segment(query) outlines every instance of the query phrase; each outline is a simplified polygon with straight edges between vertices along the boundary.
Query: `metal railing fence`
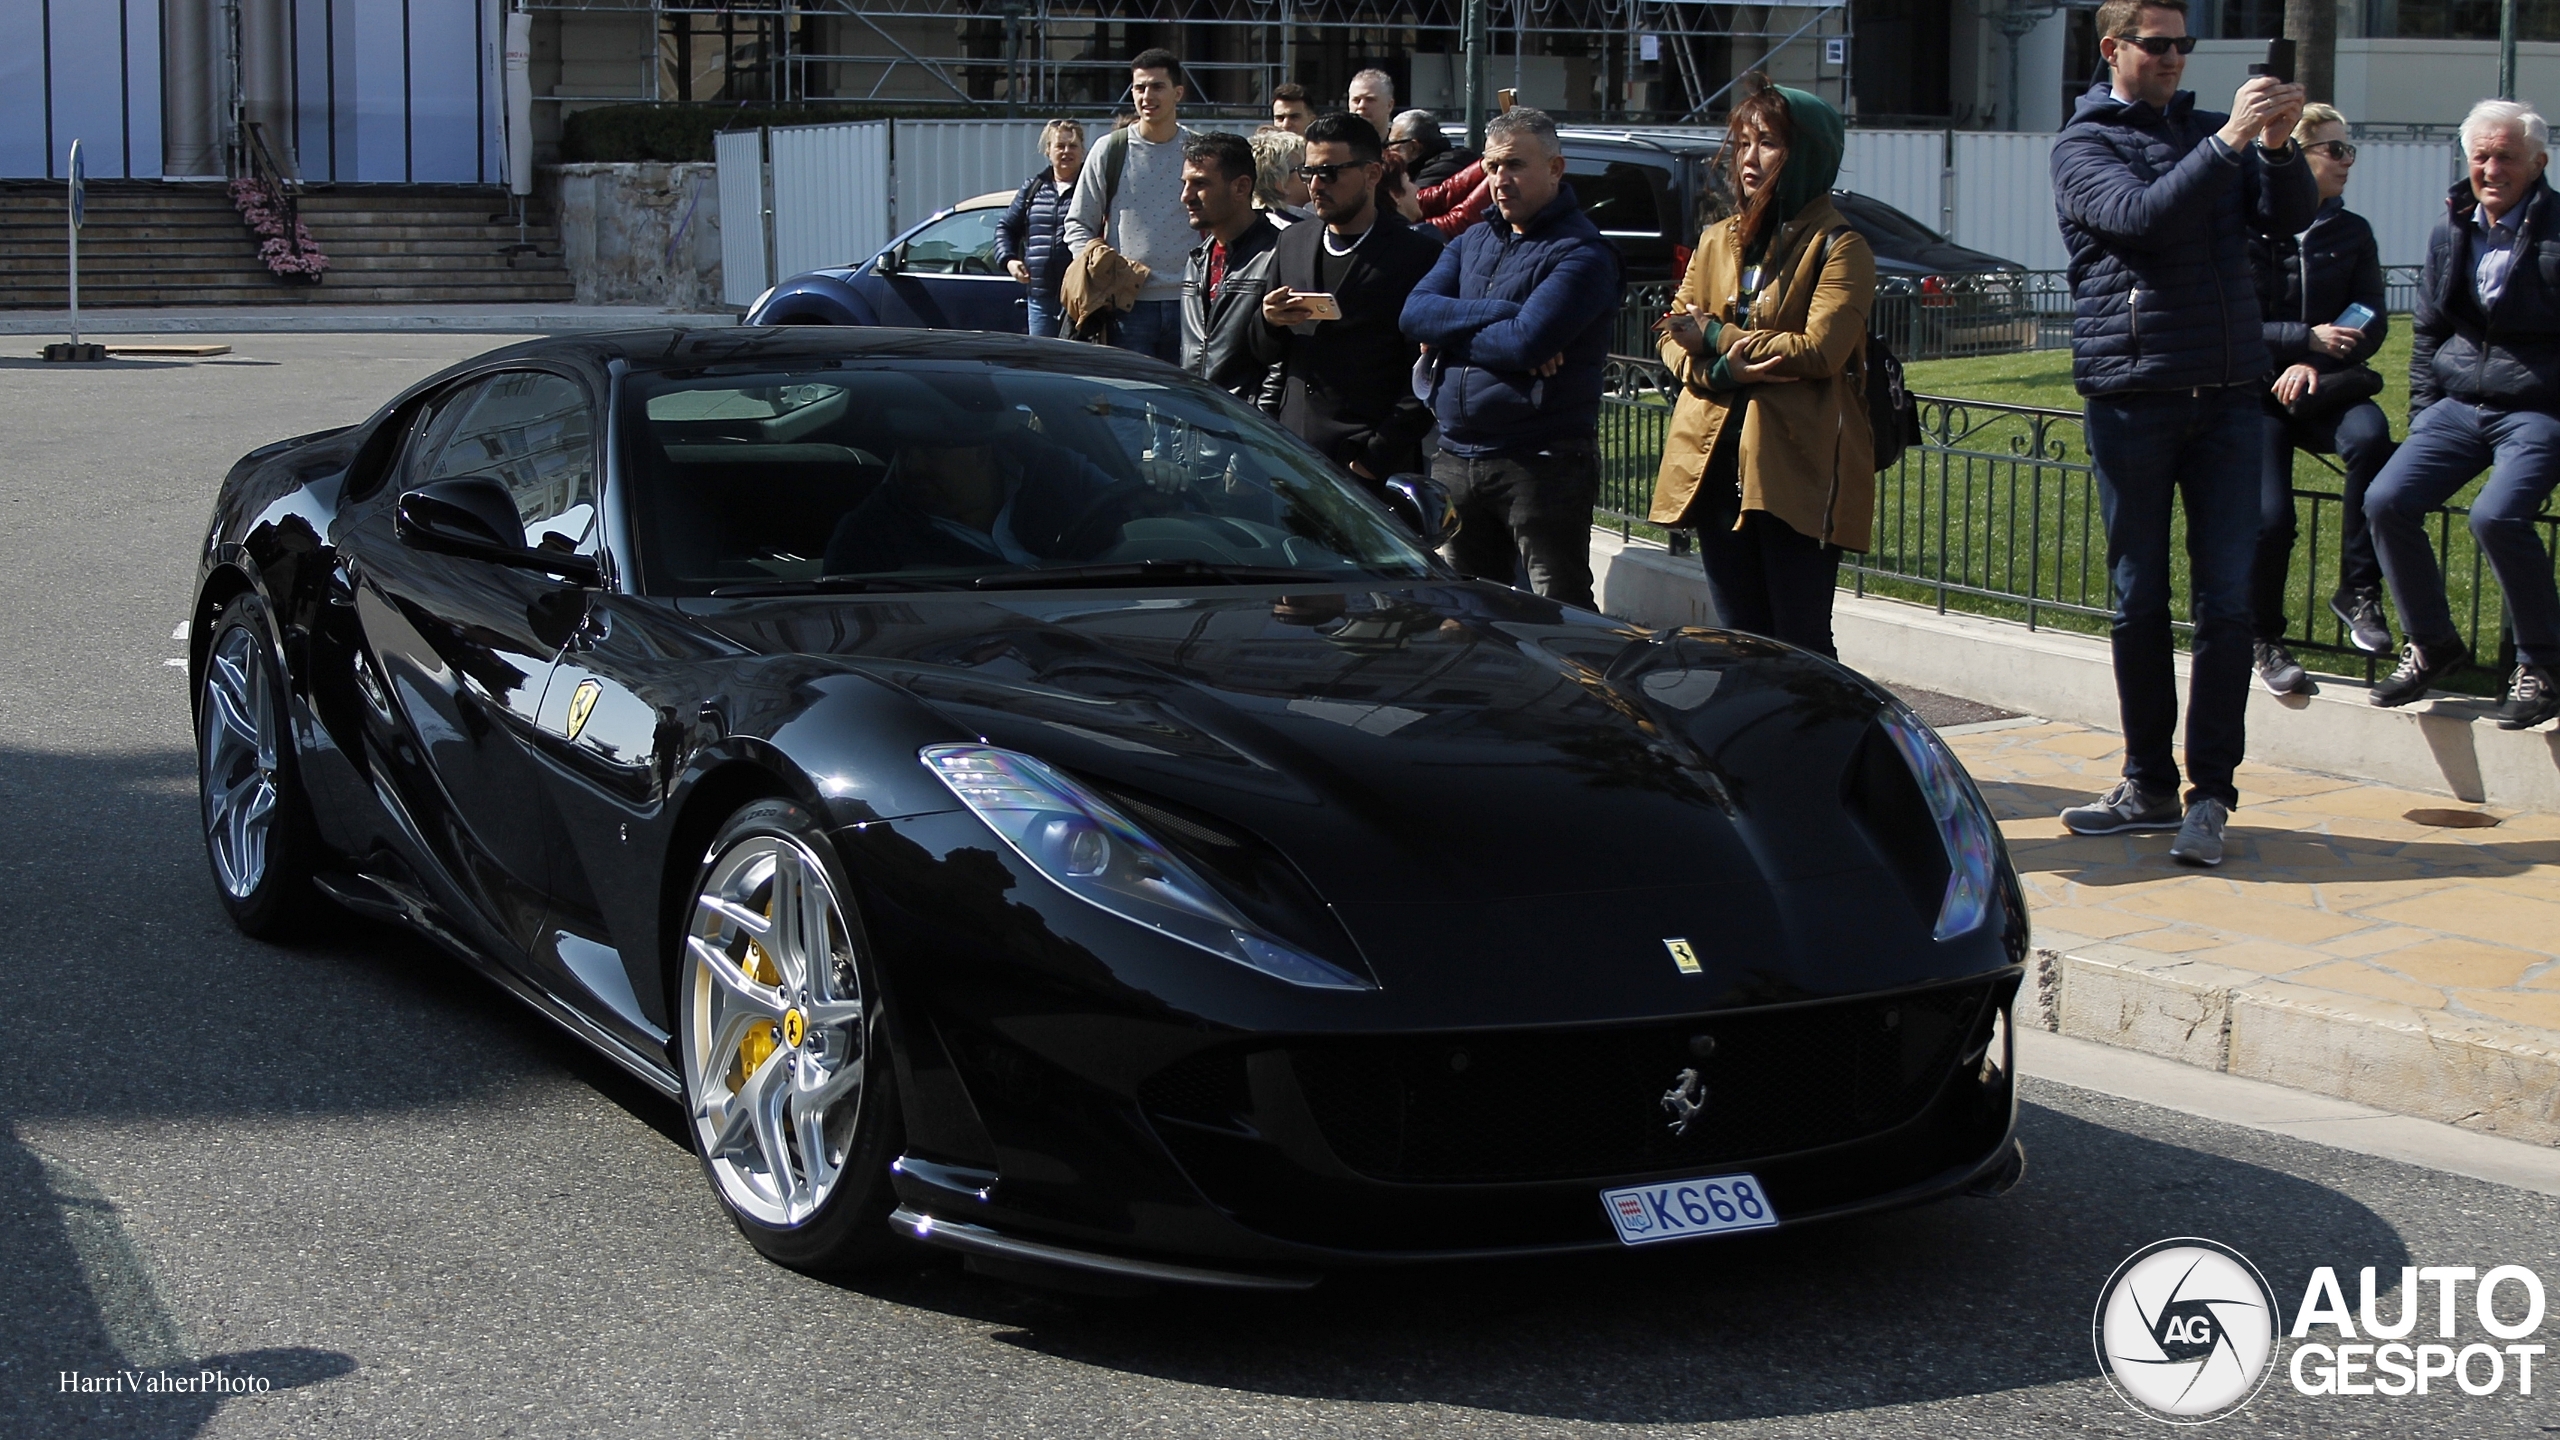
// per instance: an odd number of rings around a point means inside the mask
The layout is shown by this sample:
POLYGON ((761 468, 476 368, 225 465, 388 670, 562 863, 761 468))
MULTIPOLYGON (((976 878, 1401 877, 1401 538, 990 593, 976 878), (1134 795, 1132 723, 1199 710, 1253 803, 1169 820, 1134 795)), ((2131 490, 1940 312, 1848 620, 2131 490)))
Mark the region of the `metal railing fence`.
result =
MULTIPOLYGON (((1840 584, 1849 590, 2024 621, 2029 627, 2104 632, 2114 603, 2097 485, 2078 411, 1922 394, 1917 399, 1924 440, 1878 478, 1874 534, 1869 552, 1843 554, 1840 584)), ((1627 529, 1644 524, 1673 402, 1667 372, 1647 361, 1614 359, 1602 415, 1603 484, 1600 508, 1627 529)), ((2288 588, 2289 646, 2361 663, 2368 681, 2378 672, 2374 658, 2354 649, 2327 601, 2337 587, 2344 514, 2339 489, 2296 486, 2299 530, 2288 588)), ((2515 661, 2500 591, 2458 505, 2434 511, 2428 522, 2462 636, 2476 657, 2474 677, 2502 678, 2515 661)), ((2190 595, 2182 514, 2173 521, 2174 609, 2185 614, 2190 595)), ((2560 515, 2539 522, 2547 550, 2560 555, 2560 515)), ((1673 531, 1674 550, 1686 552, 1686 535, 1673 531)))

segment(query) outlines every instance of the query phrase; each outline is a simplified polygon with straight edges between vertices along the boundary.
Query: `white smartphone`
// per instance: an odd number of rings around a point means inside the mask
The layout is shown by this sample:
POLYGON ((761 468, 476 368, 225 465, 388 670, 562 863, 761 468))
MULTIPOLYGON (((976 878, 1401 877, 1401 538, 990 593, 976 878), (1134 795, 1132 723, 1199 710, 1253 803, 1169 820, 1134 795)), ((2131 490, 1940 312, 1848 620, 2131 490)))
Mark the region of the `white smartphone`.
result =
POLYGON ((2359 330, 2367 328, 2377 316, 2375 311, 2360 303, 2352 303, 2342 312, 2334 323, 2337 328, 2359 330))

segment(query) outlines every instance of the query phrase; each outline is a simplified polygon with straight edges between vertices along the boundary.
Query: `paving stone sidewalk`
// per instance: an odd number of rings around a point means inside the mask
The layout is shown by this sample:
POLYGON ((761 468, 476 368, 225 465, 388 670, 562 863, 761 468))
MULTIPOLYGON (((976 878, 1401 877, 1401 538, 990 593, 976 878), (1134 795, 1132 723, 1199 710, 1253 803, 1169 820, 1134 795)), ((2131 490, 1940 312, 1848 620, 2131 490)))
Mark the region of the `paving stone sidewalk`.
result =
POLYGON ((2120 774, 2120 737, 2074 724, 2025 719, 1958 728, 1948 737, 1993 805, 2028 893, 2039 950, 2092 962, 2065 974, 2125 1014, 2057 1016, 2063 1029, 2393 1108, 2552 1143, 2559 1139, 2560 1019, 2560 817, 2495 809, 2349 779, 2255 765, 2243 766, 2224 865, 2205 871, 2169 859, 2170 833, 2093 838, 2067 833, 2056 812, 2106 789, 2120 774), (2414 1037, 2405 1060, 2424 1069, 2449 1050, 2494 1053, 2502 1070, 2486 1099, 2460 1076, 2406 1074, 2387 1044, 2364 1048, 2351 1027, 2282 1056, 2234 1054, 2232 996, 2318 1015, 2331 1027, 2364 1023, 2376 1038, 2414 1037), (2460 829, 2440 822, 2465 816, 2494 818, 2496 824, 2460 829), (2166 1005, 2168 1024, 2148 1023, 2133 1009, 2166 1005), (2126 992, 2117 979, 2184 988, 2126 992), (2193 997, 2221 997, 2219 1036, 2211 1003, 2187 1005, 2193 997), (2353 1075, 2303 1073, 2305 1064, 2355 1070, 2353 1075))

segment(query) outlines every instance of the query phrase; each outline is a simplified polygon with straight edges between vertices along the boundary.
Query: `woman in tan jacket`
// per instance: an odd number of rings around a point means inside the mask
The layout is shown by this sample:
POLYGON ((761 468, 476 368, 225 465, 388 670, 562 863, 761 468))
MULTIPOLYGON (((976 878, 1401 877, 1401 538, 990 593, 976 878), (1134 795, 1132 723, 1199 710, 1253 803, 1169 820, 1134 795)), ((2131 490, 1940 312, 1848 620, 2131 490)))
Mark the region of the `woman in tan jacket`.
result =
POLYGON ((1806 92, 1773 85, 1735 107, 1724 153, 1742 209, 1704 231, 1663 328, 1659 351, 1680 387, 1649 518, 1660 525, 1695 528, 1709 588, 1723 624, 1834 657, 1831 618, 1839 552, 1869 545, 1874 497, 1871 430, 1864 401, 1864 340, 1876 286, 1873 253, 1828 200, 1842 154, 1842 118, 1829 104, 1806 92))

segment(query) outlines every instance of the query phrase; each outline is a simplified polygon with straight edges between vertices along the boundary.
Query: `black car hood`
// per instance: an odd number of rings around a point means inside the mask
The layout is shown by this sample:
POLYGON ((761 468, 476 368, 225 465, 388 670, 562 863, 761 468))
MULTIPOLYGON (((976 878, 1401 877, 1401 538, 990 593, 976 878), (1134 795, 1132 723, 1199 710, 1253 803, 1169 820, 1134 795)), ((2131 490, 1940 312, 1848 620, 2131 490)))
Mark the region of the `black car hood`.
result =
POLYGON ((1761 812, 1787 794, 1836 794, 1841 767, 1880 700, 1837 666, 1739 635, 1652 633, 1496 587, 1447 584, 1390 591, 1142 593, 758 602, 717 611, 706 622, 756 651, 831 655, 924 703, 961 733, 1039 756, 1113 788, 1208 811, 1276 843, 1333 899, 1511 899, 1800 877, 1857 861, 1758 844, 1761 812))
MULTIPOLYGON (((1828 662, 1750 637, 1703 631, 1650 632, 1493 586, 1454 583, 1392 590, 1190 595, 1109 591, 686 604, 727 636, 760 652, 830 655, 921 702, 962 736, 1037 755, 1111 792, 1248 831, 1286 855, 1337 910, 1386 980, 1402 958, 1513 955, 1525 984, 1559 946, 1645 950, 1665 977, 1677 975, 1662 942, 1696 934, 1696 949, 1774 954, 1835 945, 1849 971, 1877 947, 1879 908, 1906 910, 1873 849, 1842 815, 1843 777, 1884 701, 1860 680, 1828 662)), ((1799 982, 1737 962, 1722 989, 1770 987, 1769 1000, 1809 993, 1799 982)))

